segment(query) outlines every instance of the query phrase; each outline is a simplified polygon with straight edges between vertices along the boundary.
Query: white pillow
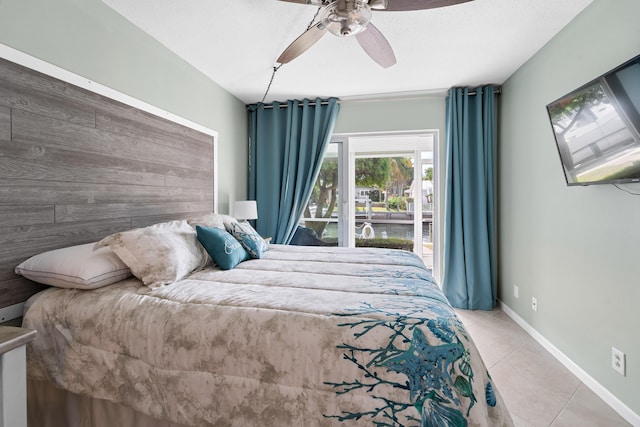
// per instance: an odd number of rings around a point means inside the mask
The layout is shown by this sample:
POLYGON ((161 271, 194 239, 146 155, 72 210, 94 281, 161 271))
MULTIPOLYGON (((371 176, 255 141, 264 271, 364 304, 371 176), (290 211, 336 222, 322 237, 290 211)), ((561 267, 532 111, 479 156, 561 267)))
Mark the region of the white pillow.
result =
POLYGON ((105 247, 97 251, 92 250, 94 243, 89 243, 45 252, 34 256, 18 265, 15 269, 15 273, 42 284, 64 288, 85 289, 94 289, 111 284, 131 276, 131 272, 127 265, 121 261, 111 249, 105 247))
POLYGON ((124 263, 130 268, 132 273, 146 285, 152 288, 168 284, 181 279, 196 269, 203 267, 211 261, 206 251, 198 242, 196 230, 184 220, 176 220, 127 231, 116 233, 104 238, 93 247, 97 249, 108 245, 124 263))

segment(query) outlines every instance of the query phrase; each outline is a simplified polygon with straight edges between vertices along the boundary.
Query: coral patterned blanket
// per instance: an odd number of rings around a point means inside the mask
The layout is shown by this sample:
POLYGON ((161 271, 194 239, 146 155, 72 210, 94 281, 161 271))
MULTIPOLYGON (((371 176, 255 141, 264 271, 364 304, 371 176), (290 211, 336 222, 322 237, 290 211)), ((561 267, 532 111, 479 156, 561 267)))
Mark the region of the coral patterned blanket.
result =
POLYGON ((50 288, 28 301, 23 326, 38 330, 38 337, 28 348, 28 377, 47 381, 72 392, 121 403, 156 418, 196 426, 512 426, 511 419, 468 333, 420 260, 415 254, 397 250, 282 246, 273 244, 261 259, 245 261, 232 270, 205 269, 191 274, 185 279, 153 290, 132 279, 91 291, 50 288))

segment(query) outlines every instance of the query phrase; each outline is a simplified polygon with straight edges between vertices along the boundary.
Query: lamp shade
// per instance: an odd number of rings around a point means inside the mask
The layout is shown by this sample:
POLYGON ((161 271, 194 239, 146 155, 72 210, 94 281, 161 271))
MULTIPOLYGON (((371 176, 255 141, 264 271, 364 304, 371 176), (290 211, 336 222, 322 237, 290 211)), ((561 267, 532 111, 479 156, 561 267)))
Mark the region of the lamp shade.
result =
POLYGON ((234 215, 235 219, 248 220, 258 219, 257 210, 257 206, 256 201, 236 201, 234 204, 234 215))

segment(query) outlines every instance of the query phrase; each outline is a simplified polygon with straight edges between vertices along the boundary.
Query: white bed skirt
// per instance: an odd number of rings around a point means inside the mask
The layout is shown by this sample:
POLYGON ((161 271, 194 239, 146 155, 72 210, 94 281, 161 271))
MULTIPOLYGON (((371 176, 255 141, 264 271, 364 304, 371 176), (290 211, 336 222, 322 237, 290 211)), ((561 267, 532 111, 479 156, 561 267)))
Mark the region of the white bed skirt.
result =
POLYGON ((100 399, 93 398, 76 394, 59 389, 49 383, 41 381, 27 380, 27 387, 28 391, 27 402, 28 427, 112 427, 116 426, 123 427, 187 427, 183 425, 156 419, 148 416, 123 405, 100 399))

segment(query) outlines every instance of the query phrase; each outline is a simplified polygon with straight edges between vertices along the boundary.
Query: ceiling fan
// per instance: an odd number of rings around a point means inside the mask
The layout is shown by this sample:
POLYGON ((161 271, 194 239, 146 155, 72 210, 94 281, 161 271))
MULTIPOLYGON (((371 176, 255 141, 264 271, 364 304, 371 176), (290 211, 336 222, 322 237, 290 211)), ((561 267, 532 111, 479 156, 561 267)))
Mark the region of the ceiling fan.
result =
POLYGON ((380 31, 370 22, 372 10, 385 11, 411 11, 444 7, 474 0, 279 0, 293 3, 306 4, 322 7, 318 17, 318 21, 314 23, 285 49, 276 61, 281 64, 289 63, 307 50, 328 32, 340 37, 355 36, 360 45, 369 56, 382 67, 387 68, 396 63, 395 55, 389 43, 380 31))

